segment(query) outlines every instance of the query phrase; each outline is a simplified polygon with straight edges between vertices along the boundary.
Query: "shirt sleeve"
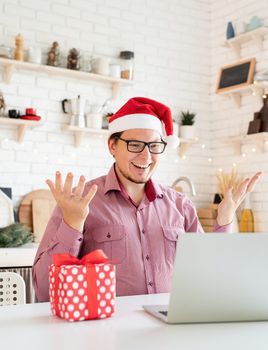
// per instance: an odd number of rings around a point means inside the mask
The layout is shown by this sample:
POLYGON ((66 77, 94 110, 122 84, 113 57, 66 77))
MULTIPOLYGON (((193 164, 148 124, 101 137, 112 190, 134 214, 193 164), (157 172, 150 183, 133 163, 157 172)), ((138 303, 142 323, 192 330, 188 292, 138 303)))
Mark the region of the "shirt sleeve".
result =
POLYGON ((81 232, 73 229, 64 222, 60 208, 56 207, 49 221, 37 251, 33 266, 33 284, 38 301, 49 301, 49 266, 52 262, 52 256, 57 253, 68 253, 77 257, 83 240, 83 236, 81 232))

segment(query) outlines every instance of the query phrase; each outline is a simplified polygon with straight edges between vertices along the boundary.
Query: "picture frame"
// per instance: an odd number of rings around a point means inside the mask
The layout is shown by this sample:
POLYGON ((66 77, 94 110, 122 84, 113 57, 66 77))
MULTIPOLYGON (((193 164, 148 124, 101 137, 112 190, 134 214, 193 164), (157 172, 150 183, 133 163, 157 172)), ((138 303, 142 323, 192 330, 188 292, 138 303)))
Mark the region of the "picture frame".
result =
POLYGON ((256 58, 250 58, 248 59, 241 60, 234 63, 223 66, 220 70, 218 74, 216 90, 216 93, 221 93, 226 92, 248 86, 253 83, 256 63, 256 58))

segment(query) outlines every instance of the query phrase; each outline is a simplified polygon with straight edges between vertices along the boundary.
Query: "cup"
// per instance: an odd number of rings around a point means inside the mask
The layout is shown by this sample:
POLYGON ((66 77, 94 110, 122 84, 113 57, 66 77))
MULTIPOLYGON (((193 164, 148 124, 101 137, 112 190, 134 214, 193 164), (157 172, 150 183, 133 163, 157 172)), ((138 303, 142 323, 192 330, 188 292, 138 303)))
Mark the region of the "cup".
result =
POLYGON ((103 122, 102 114, 98 113, 87 113, 86 117, 87 123, 87 127, 89 128, 98 129, 102 129, 102 120, 103 122))
POLYGON ((109 75, 109 58, 103 57, 97 57, 99 58, 94 58, 91 62, 92 68, 94 73, 104 75, 109 75))
POLYGON ((27 115, 36 115, 36 109, 31 107, 30 108, 26 108, 25 113, 27 115))
POLYGON ((34 63, 41 64, 42 58, 42 52, 40 48, 38 47, 29 47, 28 52, 28 61, 32 63, 34 63))
POLYGON ((10 109, 9 111, 8 109, 8 114, 9 118, 19 118, 20 116, 20 111, 16 109, 10 109))

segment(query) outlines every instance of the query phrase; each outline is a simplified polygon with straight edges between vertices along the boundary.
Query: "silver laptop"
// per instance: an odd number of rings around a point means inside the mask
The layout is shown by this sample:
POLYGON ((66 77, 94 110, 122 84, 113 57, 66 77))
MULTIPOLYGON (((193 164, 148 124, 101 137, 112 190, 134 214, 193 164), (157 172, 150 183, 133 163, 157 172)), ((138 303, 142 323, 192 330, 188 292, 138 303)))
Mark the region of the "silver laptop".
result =
POLYGON ((268 233, 218 233, 200 234, 186 233, 179 236, 177 247, 169 305, 147 305, 143 306, 146 311, 168 323, 193 323, 216 322, 255 321, 268 320, 268 233))

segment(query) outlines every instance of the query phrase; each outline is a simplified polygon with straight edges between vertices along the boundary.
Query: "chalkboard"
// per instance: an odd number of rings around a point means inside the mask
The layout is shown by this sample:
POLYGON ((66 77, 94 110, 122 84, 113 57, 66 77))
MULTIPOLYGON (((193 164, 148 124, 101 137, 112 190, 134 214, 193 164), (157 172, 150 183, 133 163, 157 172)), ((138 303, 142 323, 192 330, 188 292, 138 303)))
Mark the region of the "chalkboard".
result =
POLYGON ((256 62, 255 58, 251 58, 246 60, 240 61, 236 63, 222 67, 219 73, 217 85, 216 93, 220 93, 234 89, 240 88, 253 83, 253 80, 256 62))

